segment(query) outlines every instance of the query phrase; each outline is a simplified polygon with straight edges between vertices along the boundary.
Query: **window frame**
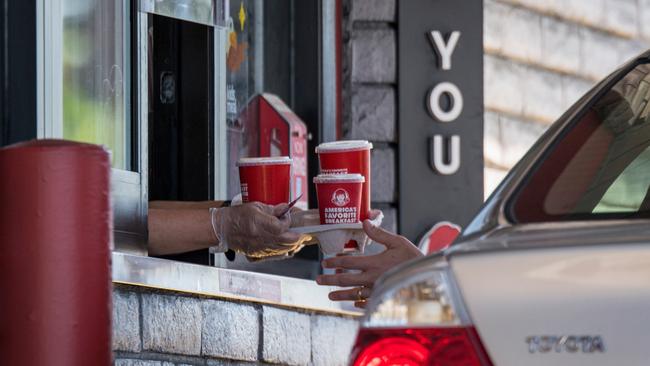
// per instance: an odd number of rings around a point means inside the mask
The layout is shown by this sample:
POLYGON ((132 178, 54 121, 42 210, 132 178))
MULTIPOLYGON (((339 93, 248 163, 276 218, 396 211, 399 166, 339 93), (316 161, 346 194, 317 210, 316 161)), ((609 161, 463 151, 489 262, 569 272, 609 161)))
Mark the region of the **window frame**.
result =
MULTIPOLYGON (((142 39, 147 40, 146 16, 138 11, 137 0, 121 0, 127 5, 130 12, 128 33, 130 58, 124 59, 130 65, 130 88, 126 101, 131 107, 131 164, 133 171, 115 168, 111 168, 111 195, 113 202, 114 241, 116 250, 132 254, 147 255, 147 221, 148 199, 147 174, 147 136, 148 110, 140 107, 147 104, 147 73, 146 64, 147 52, 139 46, 142 39)), ((37 0, 37 131, 36 135, 37 139, 63 137, 63 23, 62 0, 37 0)))
POLYGON ((0 76, 0 107, 1 111, 0 120, 0 147, 35 138, 37 113, 36 94, 37 76, 34 72, 36 65, 37 46, 35 42, 37 29, 36 2, 22 1, 0 0, 0 68, 2 72, 0 76))
MULTIPOLYGON (((160 1, 144 0, 121 0, 128 4, 130 12, 130 26, 128 39, 130 44, 130 79, 131 85, 127 102, 131 107, 131 170, 111 168, 111 195, 113 203, 114 240, 116 251, 144 256, 148 255, 147 248, 148 178, 149 66, 148 35, 150 14, 157 14, 160 1)), ((35 138, 63 138, 63 33, 62 0, 36 0, 36 125, 35 138)), ((215 86, 214 101, 220 113, 215 113, 215 125, 224 127, 215 128, 214 149, 215 154, 225 149, 225 81, 225 46, 228 36, 222 20, 228 0, 209 0, 213 7, 213 13, 209 22, 198 22, 214 28, 215 67, 219 72, 215 72, 215 86)), ((225 197, 225 170, 226 162, 225 158, 215 160, 215 173, 214 186, 216 198, 225 197)), ((173 4, 176 0, 166 0, 163 2, 173 4)), ((176 17, 174 13, 161 15, 176 17)), ((196 21, 179 17, 184 20, 196 21)))
POLYGON ((552 142, 547 145, 535 161, 526 171, 524 175, 507 199, 504 206, 504 210, 505 218, 512 224, 536 224, 554 222, 589 221, 618 220, 624 220, 633 219, 642 220, 650 218, 650 211, 646 211, 605 213, 575 213, 560 215, 549 215, 553 218, 542 220, 522 220, 517 217, 515 206, 521 198, 521 194, 531 181, 538 173, 541 167, 550 155, 554 153, 559 145, 563 142, 569 133, 581 122, 583 118, 592 107, 621 80, 641 64, 650 64, 650 59, 644 58, 638 58, 616 71, 616 75, 602 85, 596 94, 591 97, 590 100, 583 104, 571 119, 561 127, 561 131, 554 138, 552 142))
MULTIPOLYGON (((213 7, 212 21, 207 24, 196 19, 187 19, 177 14, 161 13, 156 7, 162 1, 156 0, 121 0, 130 4, 130 89, 132 157, 132 171, 115 168, 111 170, 111 195, 113 203, 115 250, 123 253, 147 256, 148 175, 149 171, 148 157, 149 99, 149 28, 152 15, 160 15, 211 26, 214 31, 214 139, 213 191, 215 200, 231 199, 226 195, 227 185, 227 150, 226 115, 226 47, 228 34, 224 14, 228 14, 229 0, 209 0, 213 7)), ((63 134, 63 25, 62 0, 36 0, 37 33, 36 42, 37 81, 36 86, 36 138, 61 138, 63 134)), ((336 75, 337 60, 340 56, 335 44, 340 4, 337 0, 326 0, 312 3, 310 10, 319 17, 319 23, 313 35, 318 41, 310 55, 317 64, 320 72, 313 76, 320 79, 327 75, 336 75)), ((316 138, 310 141, 310 145, 336 138, 339 107, 335 98, 340 98, 340 87, 332 77, 328 77, 329 83, 319 85, 319 89, 299 101, 298 108, 305 109, 312 103, 318 103, 319 109, 309 120, 315 125, 313 131, 316 138)), ((310 174, 317 170, 317 164, 310 164, 310 174)), ((163 0, 162 2, 172 4, 180 0, 163 0)), ((295 44, 303 44, 308 38, 297 40, 295 44)), ((299 71, 305 73, 304 66, 299 71)), ((257 5, 264 4, 258 0, 257 5)))
MULTIPOLYGON (((177 2, 184 6, 186 1, 178 0, 132 0, 137 3, 133 12, 139 19, 139 37, 136 43, 141 47, 139 51, 138 63, 141 87, 140 94, 148 96, 148 39, 149 19, 151 15, 158 15, 209 26, 213 29, 214 55, 214 74, 213 85, 214 111, 213 146, 214 162, 212 167, 213 171, 213 191, 215 200, 227 200, 227 156, 221 152, 226 152, 227 146, 226 117, 226 53, 225 49, 228 42, 228 30, 225 26, 225 14, 229 13, 229 0, 199 0, 200 5, 206 6, 210 4, 211 10, 209 15, 199 14, 195 18, 191 14, 170 12, 167 8, 177 2)), ((146 131, 148 127, 147 110, 141 118, 145 120, 142 128, 146 131)), ((144 149, 140 153, 148 155, 148 142, 144 141, 144 149)), ((140 99, 141 106, 148 106, 150 102, 146 99, 140 99)))

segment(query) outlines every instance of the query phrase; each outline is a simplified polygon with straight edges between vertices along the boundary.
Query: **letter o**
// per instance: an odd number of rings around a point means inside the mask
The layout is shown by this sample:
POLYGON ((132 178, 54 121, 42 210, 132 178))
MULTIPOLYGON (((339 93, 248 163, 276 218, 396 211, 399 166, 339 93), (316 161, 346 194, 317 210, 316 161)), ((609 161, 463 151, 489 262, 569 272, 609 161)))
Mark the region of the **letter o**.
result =
POLYGON ((458 118, 462 111, 463 107, 463 99, 462 94, 458 87, 454 84, 449 82, 442 82, 434 87, 430 92, 428 98, 428 102, 427 104, 429 112, 433 118, 441 122, 451 122, 458 118), (440 98, 444 93, 448 93, 450 95, 452 102, 452 108, 448 111, 443 110, 440 105, 440 98))

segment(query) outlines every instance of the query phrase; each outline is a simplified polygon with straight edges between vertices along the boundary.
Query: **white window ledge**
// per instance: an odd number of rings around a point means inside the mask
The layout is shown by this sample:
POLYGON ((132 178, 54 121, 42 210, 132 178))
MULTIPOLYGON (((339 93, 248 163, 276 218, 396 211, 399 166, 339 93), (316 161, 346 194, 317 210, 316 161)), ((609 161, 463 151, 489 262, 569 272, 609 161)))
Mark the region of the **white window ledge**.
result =
POLYGON ((229 299, 268 304, 292 308, 353 316, 361 316, 360 312, 352 307, 350 303, 333 302, 328 299, 328 294, 335 287, 319 286, 314 281, 280 276, 197 265, 162 259, 115 252, 112 255, 112 277, 114 283, 179 292, 210 297, 229 299))

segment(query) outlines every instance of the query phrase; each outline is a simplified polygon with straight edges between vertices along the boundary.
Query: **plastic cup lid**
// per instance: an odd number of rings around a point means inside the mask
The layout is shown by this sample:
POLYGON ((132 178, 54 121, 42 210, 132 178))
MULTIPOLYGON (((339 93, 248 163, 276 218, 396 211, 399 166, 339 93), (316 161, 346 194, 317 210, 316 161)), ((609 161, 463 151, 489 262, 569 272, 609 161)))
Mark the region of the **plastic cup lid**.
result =
POLYGON ((252 166, 267 165, 290 164, 292 163, 292 158, 285 156, 280 157, 266 157, 244 158, 238 159, 237 166, 252 166))
POLYGON ((313 183, 365 183, 365 177, 360 174, 320 174, 313 179, 313 183))
POLYGON ((316 153, 323 153, 342 152, 349 151, 368 150, 373 148, 373 144, 365 140, 345 140, 343 141, 338 141, 332 142, 322 143, 316 147, 316 153))

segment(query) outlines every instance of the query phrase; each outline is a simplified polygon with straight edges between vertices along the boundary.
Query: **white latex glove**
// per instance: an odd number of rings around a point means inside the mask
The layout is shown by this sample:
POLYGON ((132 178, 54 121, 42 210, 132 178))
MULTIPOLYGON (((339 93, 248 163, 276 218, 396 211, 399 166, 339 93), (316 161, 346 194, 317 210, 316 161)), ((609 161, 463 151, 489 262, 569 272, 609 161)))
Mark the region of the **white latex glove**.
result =
POLYGON ((318 209, 303 210, 294 207, 291 211, 291 228, 300 227, 320 225, 320 218, 318 209))
POLYGON ((301 245, 300 240, 302 235, 288 231, 291 221, 288 214, 278 218, 287 209, 288 205, 284 204, 273 206, 257 202, 253 202, 236 206, 211 209, 212 226, 221 245, 252 258, 264 258, 274 256, 282 256, 296 251, 301 245))

